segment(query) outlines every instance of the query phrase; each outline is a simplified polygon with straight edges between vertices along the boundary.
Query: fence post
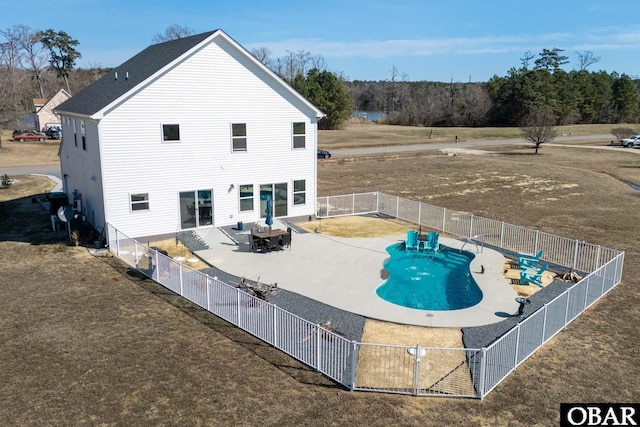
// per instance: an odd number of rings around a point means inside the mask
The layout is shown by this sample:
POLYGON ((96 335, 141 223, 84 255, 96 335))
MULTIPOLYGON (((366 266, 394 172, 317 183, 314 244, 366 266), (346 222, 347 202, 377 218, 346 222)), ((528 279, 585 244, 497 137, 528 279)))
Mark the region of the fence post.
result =
POLYGON ((590 278, 592 276, 588 275, 582 280, 585 280, 585 295, 583 305, 583 311, 586 310, 587 306, 588 295, 590 278))
POLYGON ((355 214, 355 194, 356 193, 352 194, 352 215, 355 214))
POLYGON ((134 240, 134 253, 135 267, 137 271, 139 267, 138 250, 137 246, 137 241, 134 240))
POLYGON ((539 238, 539 230, 536 230, 535 241, 534 247, 534 251, 531 253, 535 254, 538 252, 539 238))
POLYGON ((601 247, 600 245, 597 246, 596 259, 594 269, 595 270, 597 270, 598 269, 600 265, 601 247))
POLYGON ((352 375, 350 389, 352 392, 356 387, 357 370, 357 366, 358 342, 356 341, 351 341, 352 345, 351 360, 351 377, 352 375))
POLYGON ((543 319, 542 332, 542 337, 540 345, 541 347, 545 342, 546 329, 547 313, 547 303, 545 303, 543 307, 544 311, 543 319))
POLYGON ((118 257, 119 259, 120 257, 120 253, 119 242, 118 231, 119 230, 115 229, 116 248, 116 253, 118 257))
POLYGON ((500 247, 503 248, 504 248, 504 231, 505 225, 504 220, 501 224, 500 239, 500 247))
POLYGON ((206 279, 206 289, 207 307, 207 311, 210 312, 211 312, 210 305, 210 287, 211 283, 210 278, 207 274, 206 279))
POLYGON ((422 225, 421 222, 421 211, 422 203, 420 202, 418 206, 419 207, 418 212, 418 225, 422 225))
POLYGON ((420 381, 419 382, 420 372, 421 355, 420 350, 421 350, 419 344, 416 344, 414 349, 415 353, 414 354, 415 358, 414 363, 414 368, 413 389, 413 393, 416 397, 419 393, 420 381))
POLYGON ((467 237, 471 238, 473 235, 473 224, 474 216, 475 215, 471 214, 470 219, 469 232, 469 236, 467 237))
POLYGON ((568 289, 567 290, 567 300, 565 308, 565 316, 564 325, 563 327, 567 325, 568 317, 569 302, 571 297, 571 291, 575 285, 574 286, 568 289))
POLYGON ((160 269, 159 266, 159 253, 156 249, 155 251, 155 266, 154 273, 156 274, 157 280, 155 280, 159 283, 161 283, 160 269))
POLYGON ((444 232, 445 232, 446 220, 446 215, 447 209, 445 208, 443 208, 443 219, 441 231, 444 232))
POLYGON ((236 301, 237 305, 237 320, 236 324, 239 328, 240 326, 240 319, 241 321, 240 312, 240 290, 238 289, 236 289, 237 295, 236 301))
POLYGON ((573 264, 573 268, 574 270, 577 269, 577 264, 578 248, 579 242, 576 238, 575 242, 574 251, 573 264))
POLYGON ((518 365, 519 348, 520 334, 520 323, 517 323, 516 327, 517 329, 516 343, 515 348, 514 361, 514 365, 513 369, 515 369, 518 365))
POLYGON ((179 273, 180 291, 180 295, 182 296, 184 295, 183 288, 183 278, 182 263, 178 262, 179 268, 179 273))
POLYGON ((321 370, 321 360, 320 362, 321 354, 321 348, 320 350, 321 342, 321 329, 320 325, 316 325, 316 368, 319 372, 323 372, 321 370))
POLYGON ((278 339, 277 328, 277 307, 274 303, 273 308, 273 343, 274 347, 279 348, 277 340, 278 339))
POLYGON ((395 217, 398 218, 399 218, 399 210, 400 198, 399 196, 395 196, 397 197, 396 204, 396 212, 395 217))
POLYGON ((376 212, 379 213, 380 211, 379 202, 380 196, 380 192, 377 192, 375 193, 376 197, 376 212))
POLYGON ((481 361, 479 389, 480 395, 480 399, 483 399, 485 395, 485 390, 486 368, 486 349, 484 346, 481 350, 482 357, 481 361))

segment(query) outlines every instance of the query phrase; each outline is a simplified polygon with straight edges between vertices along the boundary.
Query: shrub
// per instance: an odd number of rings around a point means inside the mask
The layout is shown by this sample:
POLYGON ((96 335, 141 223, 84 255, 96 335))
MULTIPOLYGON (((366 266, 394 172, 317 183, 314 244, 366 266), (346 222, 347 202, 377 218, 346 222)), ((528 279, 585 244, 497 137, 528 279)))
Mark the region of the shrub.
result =
POLYGON ((13 184, 13 180, 6 174, 4 174, 1 178, 1 182, 2 188, 8 188, 13 184))
POLYGON ((627 138, 635 134, 634 130, 630 128, 626 128, 620 127, 621 128, 613 128, 611 132, 617 139, 619 143, 622 139, 627 138))

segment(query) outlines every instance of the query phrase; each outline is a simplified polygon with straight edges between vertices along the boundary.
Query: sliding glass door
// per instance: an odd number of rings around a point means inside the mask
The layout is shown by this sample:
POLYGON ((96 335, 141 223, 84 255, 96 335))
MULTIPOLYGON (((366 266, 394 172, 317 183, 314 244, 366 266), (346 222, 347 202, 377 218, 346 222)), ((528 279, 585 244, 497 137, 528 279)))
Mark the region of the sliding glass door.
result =
POLYGON ((184 229, 201 227, 213 224, 213 201, 211 188, 204 190, 200 190, 181 192, 179 193, 180 215, 181 228, 184 229))
POLYGON ((287 193, 287 183, 276 183, 274 184, 264 184, 260 185, 260 217, 265 218, 267 214, 267 198, 272 199, 272 217, 286 217, 288 212, 287 193))

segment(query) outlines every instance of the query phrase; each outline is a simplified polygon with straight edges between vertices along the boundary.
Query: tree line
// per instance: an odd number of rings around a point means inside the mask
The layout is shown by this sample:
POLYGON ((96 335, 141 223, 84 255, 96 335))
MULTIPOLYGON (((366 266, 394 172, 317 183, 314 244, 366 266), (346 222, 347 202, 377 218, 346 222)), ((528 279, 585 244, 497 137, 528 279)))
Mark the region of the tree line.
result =
POLYGON ((494 76, 487 82, 480 83, 440 82, 411 82, 406 80, 406 76, 398 77, 399 73, 395 68, 391 70, 391 78, 385 81, 365 82, 361 81, 345 82, 353 101, 354 110, 388 112, 385 120, 392 124, 435 126, 519 126, 532 112, 547 109, 553 116, 556 125, 577 124, 637 123, 640 118, 640 81, 627 75, 602 71, 592 72, 586 70, 586 66, 594 64, 584 58, 594 58, 590 52, 583 53, 579 69, 567 72, 561 68, 568 57, 561 55, 562 50, 555 48, 550 50, 544 49, 539 55, 532 68, 529 63, 533 56, 527 53, 520 68, 510 68, 506 76, 494 76))
MULTIPOLYGON (((637 123, 640 118, 640 81, 625 74, 587 71, 600 60, 590 52, 580 52, 578 68, 568 73, 561 68, 569 61, 559 48, 545 49, 537 55, 526 52, 518 68, 511 68, 505 76, 494 76, 487 82, 443 82, 411 81, 394 66, 388 80, 372 81, 350 80, 342 74, 329 71, 323 57, 303 51, 289 53, 275 59, 266 47, 251 50, 251 54, 326 114, 319 124, 320 129, 334 129, 345 123, 354 111, 384 111, 386 123, 420 126, 519 126, 533 114, 542 111, 557 125, 580 123, 637 123)), ((22 24, 0 31, 0 125, 11 125, 33 109, 32 98, 50 98, 60 89, 61 81, 70 93, 76 92, 96 80, 111 69, 93 65, 86 69, 76 68, 74 63, 82 56, 77 49, 79 42, 63 31, 36 31, 22 24)), ((185 37, 195 33, 191 28, 174 24, 152 38, 152 42, 157 43, 185 37)))

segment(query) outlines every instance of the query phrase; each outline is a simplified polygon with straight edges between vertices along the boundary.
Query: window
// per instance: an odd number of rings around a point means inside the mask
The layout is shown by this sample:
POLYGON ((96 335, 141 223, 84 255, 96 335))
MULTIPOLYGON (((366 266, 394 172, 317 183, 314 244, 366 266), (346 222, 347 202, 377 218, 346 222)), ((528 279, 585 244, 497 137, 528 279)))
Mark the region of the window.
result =
POLYGON ((86 138, 85 125, 85 121, 83 120, 80 121, 81 135, 83 151, 84 149, 86 152, 86 138))
POLYGON ((131 211, 145 210, 149 210, 149 200, 148 193, 140 193, 136 194, 130 194, 131 207, 131 211))
POLYGON ((179 125, 177 124, 164 124, 162 125, 163 133, 163 141, 178 141, 180 140, 180 136, 179 125))
POLYGON ((253 211, 254 209, 253 189, 253 185, 240 185, 239 195, 240 201, 240 211, 253 211))
POLYGON ((294 205, 306 204, 306 180, 294 180, 293 187, 294 205))
POLYGON ((305 142, 306 138, 305 133, 305 122, 293 122, 293 149, 300 148, 305 148, 306 143, 305 142))
POLYGON ((232 151, 247 151, 247 139, 246 124, 242 123, 238 124, 232 124, 232 151))

